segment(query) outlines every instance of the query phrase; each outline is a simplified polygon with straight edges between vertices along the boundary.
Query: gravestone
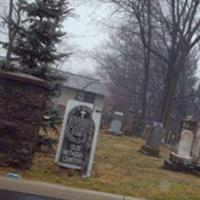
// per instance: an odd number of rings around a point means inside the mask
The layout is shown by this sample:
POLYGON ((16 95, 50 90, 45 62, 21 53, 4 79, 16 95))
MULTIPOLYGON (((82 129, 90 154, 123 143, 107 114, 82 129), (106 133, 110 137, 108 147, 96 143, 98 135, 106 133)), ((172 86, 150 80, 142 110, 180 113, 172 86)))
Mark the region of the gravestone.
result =
POLYGON ((184 129, 186 130, 182 130, 181 134, 181 138, 178 145, 177 151, 177 155, 184 158, 184 157, 187 158, 191 158, 190 156, 192 147, 193 139, 194 139, 194 135, 192 131, 190 130, 184 129))
POLYGON ((94 155, 98 132, 100 121, 101 113, 93 113, 93 104, 86 103, 74 100, 69 100, 67 104, 66 109, 62 130, 60 137, 59 142, 57 153, 55 161, 59 166, 69 168, 80 170, 82 176, 86 177, 90 176, 94 155))
POLYGON ((146 141, 145 145, 143 145, 140 151, 145 154, 155 156, 159 156, 159 148, 162 137, 162 134, 163 128, 162 124, 158 122, 154 122, 153 127, 153 129, 149 134, 146 141))
POLYGON ((197 123, 190 117, 186 117, 188 118, 183 119, 181 124, 182 128, 180 136, 178 142, 177 147, 175 152, 171 152, 170 154, 170 158, 164 162, 164 166, 165 168, 174 170, 179 171, 187 171, 192 169, 193 160, 191 156, 194 139, 194 132, 197 123))
POLYGON ((118 135, 122 133, 121 131, 123 118, 123 113, 119 112, 115 112, 113 118, 112 123, 111 121, 110 129, 108 129, 108 133, 109 132, 115 135, 118 135))
POLYGON ((152 125, 148 124, 145 126, 145 128, 142 133, 141 136, 142 138, 146 140, 149 136, 151 134, 152 134, 153 129, 154 131, 154 127, 152 125))
POLYGON ((191 156, 193 160, 193 163, 197 164, 200 168, 200 122, 198 122, 194 138, 194 141, 192 147, 192 151, 191 156))
POLYGON ((134 117, 134 113, 132 108, 130 108, 128 112, 126 117, 124 126, 123 130, 124 134, 129 135, 127 136, 132 136, 133 134, 133 129, 134 117))
POLYGON ((111 123, 111 128, 112 132, 116 134, 120 132, 121 131, 122 123, 121 121, 117 120, 113 120, 111 123))

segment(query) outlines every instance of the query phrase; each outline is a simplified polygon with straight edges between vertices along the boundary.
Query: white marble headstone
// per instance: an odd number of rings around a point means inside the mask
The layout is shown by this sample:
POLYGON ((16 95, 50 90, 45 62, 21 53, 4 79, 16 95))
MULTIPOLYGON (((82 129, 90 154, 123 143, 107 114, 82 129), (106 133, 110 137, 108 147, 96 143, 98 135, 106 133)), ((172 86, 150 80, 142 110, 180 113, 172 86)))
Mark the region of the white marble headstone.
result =
POLYGON ((111 128, 112 132, 117 133, 119 133, 121 130, 122 126, 122 122, 118 120, 113 120, 111 123, 111 128))
POLYGON ((181 133, 181 137, 178 145, 177 154, 181 157, 186 158, 190 158, 191 152, 194 136, 192 131, 187 129, 183 129, 181 133))

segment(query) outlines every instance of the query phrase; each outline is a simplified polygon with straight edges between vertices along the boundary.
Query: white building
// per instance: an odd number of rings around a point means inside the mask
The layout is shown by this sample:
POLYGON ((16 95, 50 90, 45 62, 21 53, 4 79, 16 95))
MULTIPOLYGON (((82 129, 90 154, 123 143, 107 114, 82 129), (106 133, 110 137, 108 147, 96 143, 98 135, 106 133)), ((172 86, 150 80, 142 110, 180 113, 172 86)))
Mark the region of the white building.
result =
POLYGON ((91 78, 86 76, 80 75, 75 74, 67 72, 62 72, 62 76, 67 80, 64 82, 64 86, 62 90, 62 95, 58 98, 56 99, 57 105, 62 109, 60 110, 64 111, 66 104, 67 100, 70 99, 74 99, 85 102, 89 103, 93 103, 95 111, 100 112, 102 112, 104 104, 104 100, 105 96, 109 95, 109 93, 106 87, 100 80, 91 78))

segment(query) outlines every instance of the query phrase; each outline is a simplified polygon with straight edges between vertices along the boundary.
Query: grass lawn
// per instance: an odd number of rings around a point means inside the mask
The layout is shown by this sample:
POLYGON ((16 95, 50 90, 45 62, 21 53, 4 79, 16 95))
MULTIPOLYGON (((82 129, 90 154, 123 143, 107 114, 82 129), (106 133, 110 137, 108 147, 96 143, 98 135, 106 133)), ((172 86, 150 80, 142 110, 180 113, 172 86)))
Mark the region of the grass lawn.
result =
MULTIPOLYGON (((77 176, 67 176, 65 171, 60 171, 58 167, 54 163, 54 153, 50 154, 45 154, 39 153, 35 156, 33 166, 31 170, 23 171, 19 172, 24 178, 34 180, 44 181, 52 183, 56 183, 79 188, 83 188, 112 193, 144 198, 152 200, 200 200, 200 177, 193 175, 168 171, 162 169, 164 159, 168 157, 169 152, 166 147, 161 147, 161 158, 155 158, 143 155, 138 152, 141 146, 145 142, 141 139, 123 136, 121 137, 117 137, 105 134, 101 134, 99 137, 95 161, 93 168, 92 177, 87 179, 83 179, 77 176)), ((0 174, 3 175, 9 172, 13 172, 13 169, 4 168, 0 168, 0 174)))

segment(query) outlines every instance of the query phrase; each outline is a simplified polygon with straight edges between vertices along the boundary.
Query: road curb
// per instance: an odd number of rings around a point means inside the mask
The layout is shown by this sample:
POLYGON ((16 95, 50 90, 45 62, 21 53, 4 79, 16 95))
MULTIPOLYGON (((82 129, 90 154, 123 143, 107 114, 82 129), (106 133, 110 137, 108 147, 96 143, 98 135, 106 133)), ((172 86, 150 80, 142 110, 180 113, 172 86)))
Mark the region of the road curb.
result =
POLYGON ((42 196, 54 198, 62 200, 142 200, 142 199, 123 196, 121 195, 117 195, 100 192, 93 191, 80 189, 53 184, 35 181, 31 181, 19 179, 19 180, 12 179, 5 177, 0 177, 0 188, 1 190, 5 190, 17 192, 42 196))

